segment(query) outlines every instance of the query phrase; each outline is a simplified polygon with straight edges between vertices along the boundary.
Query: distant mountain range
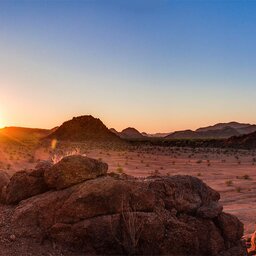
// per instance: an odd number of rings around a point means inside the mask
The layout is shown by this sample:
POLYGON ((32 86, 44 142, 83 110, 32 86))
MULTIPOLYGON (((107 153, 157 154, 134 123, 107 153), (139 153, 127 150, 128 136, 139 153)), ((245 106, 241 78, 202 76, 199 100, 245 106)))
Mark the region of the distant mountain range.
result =
POLYGON ((199 132, 207 131, 211 130, 220 130, 227 127, 230 127, 237 130, 240 134, 244 134, 249 133, 256 131, 256 125, 252 125, 247 123, 230 122, 228 123, 219 123, 212 126, 205 127, 197 129, 196 131, 199 132))
POLYGON ((113 128, 110 129, 110 130, 121 138, 124 139, 142 139, 147 138, 144 135, 134 128, 130 127, 129 127, 125 129, 120 132, 118 132, 113 128))
POLYGON ((231 127, 228 126, 221 129, 213 130, 196 131, 188 130, 175 132, 165 137, 167 139, 206 139, 210 138, 219 139, 227 138, 240 135, 240 133, 235 129, 231 127))
POLYGON ((144 139, 150 137, 164 138, 166 136, 170 134, 171 133, 161 133, 149 134, 145 132, 140 132, 136 129, 131 127, 129 127, 119 132, 115 129, 114 128, 110 128, 110 132, 111 131, 120 137, 126 139, 144 139))
POLYGON ((234 122, 230 122, 228 123, 220 123, 210 126, 200 128, 194 131, 192 130, 186 130, 178 131, 167 133, 163 133, 149 134, 144 132, 140 133, 137 129, 129 127, 120 132, 117 131, 113 128, 110 129, 111 131, 120 137, 126 139, 137 139, 154 138, 177 139, 224 139, 232 137, 251 133, 256 131, 256 125, 234 122))
POLYGON ((200 128, 194 131, 190 130, 178 131, 170 134, 165 137, 167 139, 208 139, 206 138, 213 139, 223 139, 232 137, 251 133, 255 131, 256 131, 256 125, 247 124, 235 122, 230 122, 228 123, 221 123, 206 127, 200 128))
POLYGON ((85 142, 85 141, 92 142, 108 142, 123 143, 124 139, 127 140, 131 139, 146 140, 157 138, 161 138, 162 140, 185 139, 224 139, 224 146, 247 148, 256 147, 256 125, 235 122, 221 123, 210 126, 200 128, 194 131, 190 130, 178 131, 171 133, 166 133, 148 134, 144 132, 142 133, 135 128, 129 127, 119 132, 113 128, 109 129, 105 126, 101 120, 90 115, 75 117, 59 126, 52 129, 38 129, 18 127, 7 127, 0 130, 0 142, 24 143, 29 142, 36 142, 42 139, 55 139, 62 141, 85 142))

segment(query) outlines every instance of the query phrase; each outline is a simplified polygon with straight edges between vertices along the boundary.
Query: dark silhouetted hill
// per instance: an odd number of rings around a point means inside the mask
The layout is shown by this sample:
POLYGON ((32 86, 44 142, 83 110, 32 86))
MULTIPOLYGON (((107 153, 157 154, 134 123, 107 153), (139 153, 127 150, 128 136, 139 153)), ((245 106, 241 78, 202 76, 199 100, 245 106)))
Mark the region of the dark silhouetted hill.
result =
POLYGON ((120 137, 126 139, 142 139, 146 137, 142 135, 139 131, 134 128, 130 127, 127 128, 123 130, 119 133, 120 137))
POLYGON ((165 137, 167 139, 226 139, 235 136, 237 136, 250 133, 256 131, 256 125, 245 124, 236 122, 230 122, 228 123, 219 123, 212 126, 204 127, 198 129, 194 131, 190 130, 178 131, 172 133, 165 137))
POLYGON ((84 116, 74 117, 73 119, 65 122, 63 124, 47 137, 47 139, 56 139, 62 141, 68 141, 81 142, 85 141, 100 142, 121 142, 121 139, 107 128, 100 119, 94 117, 90 115, 86 115, 84 116))
POLYGON ((256 147, 256 132, 254 132, 252 133, 240 136, 235 136, 230 138, 225 141, 225 146, 231 147, 234 148, 240 148, 251 149, 255 149, 256 147))
POLYGON ((43 138, 51 133, 51 130, 43 129, 32 128, 16 127, 6 127, 1 129, 0 130, 0 142, 15 142, 22 143, 31 142, 35 142, 43 138))
POLYGON ((113 128, 108 129, 113 133, 117 135, 118 136, 119 136, 119 132, 115 129, 113 128))
POLYGON ((214 130, 196 131, 188 130, 182 131, 178 131, 171 134, 165 137, 167 139, 213 139, 220 139, 227 138, 240 135, 240 134, 236 129, 229 127, 223 127, 225 128, 214 130))
MULTIPOLYGON (((222 123, 220 123, 210 126, 200 128, 195 131, 200 132, 202 132, 212 130, 219 130, 223 129, 227 127, 230 127, 237 130, 250 127, 251 126, 255 126, 253 125, 242 123, 236 122, 232 121, 234 122, 222 123)), ((254 127, 255 128, 256 130, 256 127, 254 127)))

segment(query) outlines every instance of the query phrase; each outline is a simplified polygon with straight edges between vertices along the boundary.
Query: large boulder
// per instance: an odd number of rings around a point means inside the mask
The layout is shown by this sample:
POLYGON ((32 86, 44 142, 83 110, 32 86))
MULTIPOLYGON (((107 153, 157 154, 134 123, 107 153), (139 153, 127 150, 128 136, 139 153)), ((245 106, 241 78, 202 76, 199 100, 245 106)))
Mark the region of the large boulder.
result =
POLYGON ((69 187, 87 180, 97 178, 95 177, 101 176, 106 174, 108 169, 108 165, 98 160, 79 155, 69 156, 64 158, 59 162, 46 171, 44 174, 45 181, 49 187, 59 190, 65 188, 69 187))
POLYGON ((38 165, 36 169, 32 170, 28 170, 20 171, 16 173, 12 176, 8 185, 6 188, 4 198, 5 203, 10 204, 15 204, 23 200, 36 195, 46 192, 49 188, 45 182, 44 179, 44 173, 47 169, 51 167, 51 165, 49 164, 45 164, 43 165, 38 165))
POLYGON ((15 210, 12 221, 12 227, 17 237, 35 237, 52 239, 56 242, 71 246, 80 253, 92 255, 98 254, 121 255, 125 254, 178 255, 210 255, 243 255, 240 239, 243 232, 243 227, 241 223, 236 217, 222 212, 222 208, 218 203, 220 195, 197 178, 189 176, 153 177, 145 179, 125 178, 107 175, 99 178, 89 180, 62 190, 50 191, 21 202, 15 210))

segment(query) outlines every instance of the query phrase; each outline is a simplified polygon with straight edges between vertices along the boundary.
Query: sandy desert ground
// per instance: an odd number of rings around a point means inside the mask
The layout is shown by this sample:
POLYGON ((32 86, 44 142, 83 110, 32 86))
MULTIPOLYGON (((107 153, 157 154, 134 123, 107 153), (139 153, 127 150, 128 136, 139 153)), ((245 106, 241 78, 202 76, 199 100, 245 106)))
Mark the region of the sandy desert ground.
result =
MULTIPOLYGON (((81 147, 80 146, 75 149, 67 150, 63 149, 64 154, 71 152, 75 154, 77 150, 81 153, 93 158, 100 159, 109 164, 109 172, 115 172, 124 173, 139 177, 145 177, 153 174, 164 175, 175 175, 179 174, 196 176, 201 179, 221 194, 221 200, 225 211, 235 215, 245 224, 245 234, 250 234, 255 231, 256 199, 255 195, 256 191, 256 151, 198 148, 197 149, 185 148, 154 147, 146 146, 130 148, 123 150, 91 149, 85 146, 81 147)), ((49 159, 49 150, 45 148, 35 148, 31 146, 22 146, 18 147, 6 146, 0 146, 0 169, 7 171, 11 175, 19 170, 33 168, 39 160, 49 159)))

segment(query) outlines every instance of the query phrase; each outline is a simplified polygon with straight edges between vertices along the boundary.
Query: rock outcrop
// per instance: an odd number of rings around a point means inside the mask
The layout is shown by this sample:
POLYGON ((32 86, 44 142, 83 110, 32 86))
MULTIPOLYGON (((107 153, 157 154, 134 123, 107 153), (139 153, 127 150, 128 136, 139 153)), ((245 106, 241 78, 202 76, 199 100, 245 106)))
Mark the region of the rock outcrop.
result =
POLYGON ((28 170, 20 171, 16 173, 11 177, 10 181, 7 186, 4 195, 2 192, 2 201, 3 201, 8 204, 14 204, 20 202, 20 201, 36 195, 41 194, 49 190, 49 188, 44 179, 44 172, 51 167, 51 163, 45 162, 47 163, 42 163, 39 165, 37 165, 36 169, 32 170, 28 170))
MULTIPOLYGON (((104 171, 102 176, 74 185, 70 182, 69 187, 59 190, 52 190, 20 202, 15 210, 11 224, 16 237, 36 237, 40 239, 51 239, 58 243, 71 246, 80 253, 93 255, 97 254, 112 255, 134 254, 147 255, 198 255, 221 255, 225 256, 232 255, 243 255, 243 249, 240 243, 243 232, 243 225, 236 217, 222 212, 222 208, 219 203, 220 195, 197 178, 189 176, 151 177, 144 179, 131 178, 127 176, 106 175, 104 171)), ((64 161, 61 166, 51 167, 59 170, 68 169, 64 161)), ((62 172, 56 171, 57 176, 61 176, 62 172)))
POLYGON ((69 156, 62 159, 61 161, 45 171, 44 176, 45 181, 50 188, 63 189, 82 182, 86 180, 93 179, 99 176, 105 175, 108 169, 108 165, 100 161, 79 155, 72 155, 74 156, 69 156))

